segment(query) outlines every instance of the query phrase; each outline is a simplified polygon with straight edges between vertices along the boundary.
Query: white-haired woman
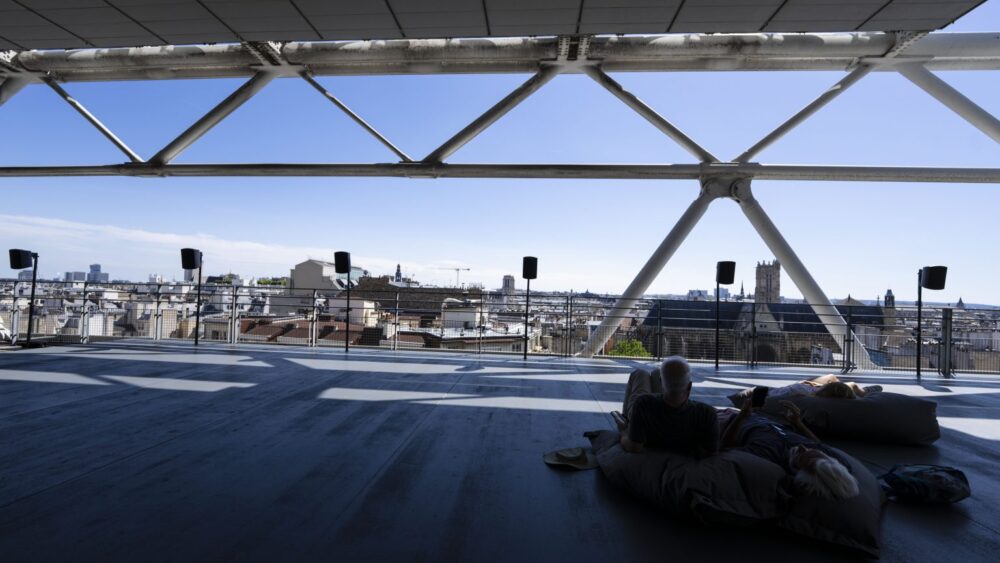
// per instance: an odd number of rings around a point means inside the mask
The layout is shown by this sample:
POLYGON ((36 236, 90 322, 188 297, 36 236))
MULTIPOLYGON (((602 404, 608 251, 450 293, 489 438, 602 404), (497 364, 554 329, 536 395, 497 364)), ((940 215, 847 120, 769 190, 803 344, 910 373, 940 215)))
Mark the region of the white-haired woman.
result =
POLYGON ((837 456, 835 452, 825 446, 801 421, 801 413, 797 406, 787 400, 780 403, 786 409, 785 414, 791 428, 787 428, 766 417, 753 414, 751 401, 746 401, 742 409, 727 425, 722 439, 723 447, 741 450, 771 461, 783 467, 792 476, 796 489, 801 493, 836 499, 846 499, 859 494, 857 481, 848 468, 837 456))

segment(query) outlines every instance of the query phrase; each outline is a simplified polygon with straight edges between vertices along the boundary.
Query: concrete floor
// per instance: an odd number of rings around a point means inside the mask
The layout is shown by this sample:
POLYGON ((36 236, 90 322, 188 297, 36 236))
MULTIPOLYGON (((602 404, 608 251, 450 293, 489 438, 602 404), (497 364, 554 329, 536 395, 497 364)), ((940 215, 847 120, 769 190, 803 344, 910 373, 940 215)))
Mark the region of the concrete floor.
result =
MULTIPOLYGON (((597 471, 569 472, 550 469, 539 458, 549 449, 586 444, 582 431, 613 426, 607 411, 618 408, 628 371, 637 362, 568 360, 353 350, 347 359, 341 352, 295 348, 170 345, 127 342, 0 353, 0 558, 4 561, 75 560, 231 560, 622 561, 733 557, 737 559, 850 560, 854 555, 768 529, 709 528, 670 519, 611 488, 597 471)), ((962 468, 971 480, 974 496, 958 505, 935 509, 889 505, 883 521, 883 560, 891 561, 993 560, 1000 545, 1000 423, 1000 378, 927 379, 921 387, 902 374, 857 377, 893 390, 931 397, 938 402, 944 437, 934 447, 914 448, 838 443, 879 472, 896 463, 935 462, 962 468)), ((696 398, 721 407, 732 390, 759 383, 775 385, 802 378, 803 370, 760 370, 696 368, 696 398)))

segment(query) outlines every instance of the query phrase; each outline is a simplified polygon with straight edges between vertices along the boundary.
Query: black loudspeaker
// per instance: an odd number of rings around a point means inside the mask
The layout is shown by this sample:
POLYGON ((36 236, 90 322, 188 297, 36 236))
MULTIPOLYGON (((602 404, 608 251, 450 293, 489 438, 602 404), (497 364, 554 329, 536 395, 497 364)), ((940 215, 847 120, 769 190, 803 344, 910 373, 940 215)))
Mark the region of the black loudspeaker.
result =
POLYGON ((33 265, 32 252, 28 250, 16 249, 9 249, 10 265, 11 269, 20 269, 31 268, 33 265))
POLYGON ((943 266, 928 266, 921 269, 920 282, 923 288, 934 290, 941 290, 945 288, 945 284, 947 272, 947 267, 943 266))
POLYGON ((523 279, 537 279, 537 267, 538 259, 535 257, 527 256, 523 258, 522 275, 523 279))
POLYGON ((183 248, 181 250, 182 268, 186 270, 195 270, 201 268, 202 255, 201 251, 191 248, 183 248))
POLYGON ((716 283, 726 285, 734 283, 735 269, 735 261, 719 261, 717 265, 716 283))
POLYGON ((351 272, 351 264, 350 253, 345 251, 337 251, 335 254, 335 271, 339 274, 346 274, 351 272))

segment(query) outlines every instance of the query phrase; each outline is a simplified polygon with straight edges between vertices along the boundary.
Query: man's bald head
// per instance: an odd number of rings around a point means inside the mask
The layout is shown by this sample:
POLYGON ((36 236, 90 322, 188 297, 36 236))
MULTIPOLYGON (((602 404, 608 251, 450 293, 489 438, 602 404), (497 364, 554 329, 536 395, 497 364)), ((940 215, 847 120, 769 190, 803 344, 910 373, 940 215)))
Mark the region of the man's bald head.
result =
POLYGON ((681 404, 689 398, 691 388, 690 367, 686 359, 680 356, 671 356, 663 360, 660 371, 664 389, 665 398, 668 403, 677 405, 681 404))

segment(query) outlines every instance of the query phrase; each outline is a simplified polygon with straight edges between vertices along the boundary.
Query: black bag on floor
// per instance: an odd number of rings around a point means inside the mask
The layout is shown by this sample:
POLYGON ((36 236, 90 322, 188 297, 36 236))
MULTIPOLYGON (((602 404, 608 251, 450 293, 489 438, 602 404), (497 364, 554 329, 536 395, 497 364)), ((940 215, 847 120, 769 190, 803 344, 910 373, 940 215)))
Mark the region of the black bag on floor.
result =
POLYGON ((934 465, 896 465, 879 479, 888 497, 894 500, 905 502, 931 504, 944 504, 958 502, 970 496, 971 492, 968 480, 962 471, 950 467, 934 465))

